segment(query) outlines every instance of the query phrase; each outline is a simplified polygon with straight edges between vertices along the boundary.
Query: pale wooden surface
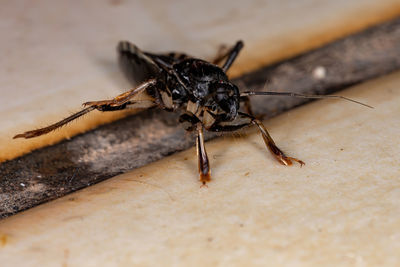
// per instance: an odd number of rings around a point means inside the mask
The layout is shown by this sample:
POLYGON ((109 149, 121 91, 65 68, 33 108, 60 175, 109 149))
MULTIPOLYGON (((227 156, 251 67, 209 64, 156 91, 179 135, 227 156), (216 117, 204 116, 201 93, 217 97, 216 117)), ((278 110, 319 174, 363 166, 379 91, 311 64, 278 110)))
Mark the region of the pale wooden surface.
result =
POLYGON ((400 266, 400 171, 399 164, 400 158, 398 138, 400 134, 400 71, 342 92, 346 96, 362 100, 374 106, 373 110, 340 101, 319 101, 297 109, 270 120, 266 124, 278 144, 291 155, 298 157, 307 162, 304 167, 285 167, 278 164, 267 152, 260 136, 254 129, 242 138, 222 138, 206 144, 212 162, 213 179, 208 188, 200 188, 196 173, 195 149, 176 154, 142 168, 116 177, 81 191, 6 219, 0 222, 0 262, 5 266, 156 266, 293 266, 400 266))
POLYGON ((22 0, 3 3, 0 10, 0 34, 3 38, 0 44, 0 93, 0 162, 17 156, 39 147, 53 143, 121 116, 121 113, 93 114, 53 134, 31 140, 10 140, 15 134, 54 122, 79 109, 82 102, 112 97, 131 87, 119 71, 116 62, 115 46, 120 39, 127 39, 150 51, 164 51, 173 50, 184 51, 200 57, 212 58, 220 44, 232 44, 238 39, 243 39, 246 45, 231 73, 236 74, 310 49, 337 38, 400 14, 400 4, 398 0, 320 1, 307 0, 297 1, 194 1, 121 1, 117 0, 103 1, 83 1, 79 2, 42 0, 36 1, 22 0))

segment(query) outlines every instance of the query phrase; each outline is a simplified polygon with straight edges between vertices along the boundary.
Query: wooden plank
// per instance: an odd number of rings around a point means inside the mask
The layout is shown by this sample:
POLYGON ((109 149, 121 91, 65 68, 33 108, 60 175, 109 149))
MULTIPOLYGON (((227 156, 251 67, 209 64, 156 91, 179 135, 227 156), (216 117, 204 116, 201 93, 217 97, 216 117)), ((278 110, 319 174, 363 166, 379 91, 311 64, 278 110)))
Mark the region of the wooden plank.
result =
POLYGON ((219 138, 207 143, 214 179, 207 188, 201 188, 197 180, 195 149, 191 149, 103 182, 70 195, 0 221, 0 260, 3 266, 255 266, 400 266, 399 205, 400 193, 398 140, 400 120, 400 71, 391 75, 371 81, 340 93, 346 96, 362 100, 373 105, 373 110, 347 103, 327 100, 315 102, 288 112, 268 121, 266 125, 278 144, 287 152, 305 161, 305 166, 284 167, 274 161, 267 151, 259 134, 254 128, 244 138, 219 138))
POLYGON ((126 115, 118 113, 100 114, 94 113, 52 134, 28 141, 19 140, 9 141, 15 134, 29 129, 47 125, 77 110, 84 101, 106 99, 129 89, 130 85, 121 74, 115 59, 115 46, 119 40, 130 40, 142 48, 152 51, 183 51, 202 58, 212 58, 221 44, 229 45, 242 38, 246 45, 230 73, 236 75, 291 57, 400 15, 400 4, 398 0, 336 0, 306 0, 232 1, 228 0, 214 1, 179 0, 163 1, 138 0, 134 1, 88 1, 83 4, 64 0, 55 1, 36 0, 34 4, 29 1, 7 1, 0 10, 0 35, 5 37, 5 41, 0 43, 0 69, 4 70, 0 75, 0 117, 5 119, 0 120, 0 162, 17 157, 38 148, 55 143, 126 115))
MULTIPOLYGON (((44 148, 27 155, 0 165, 1 213, 3 217, 58 197, 127 171, 144 165, 181 150, 186 149, 193 145, 193 137, 185 134, 181 126, 177 124, 178 114, 152 110, 117 121, 53 146, 44 148)), ((301 56, 250 73, 235 80, 236 83, 246 89, 263 90, 267 80, 269 90, 286 90, 305 93, 330 93, 356 83, 391 72, 400 67, 400 18, 336 42, 301 56)), ((259 97, 254 99, 255 112, 268 118, 305 102, 303 99, 280 98, 267 98, 259 97)), ((207 138, 215 137, 215 134, 209 134, 207 138)))

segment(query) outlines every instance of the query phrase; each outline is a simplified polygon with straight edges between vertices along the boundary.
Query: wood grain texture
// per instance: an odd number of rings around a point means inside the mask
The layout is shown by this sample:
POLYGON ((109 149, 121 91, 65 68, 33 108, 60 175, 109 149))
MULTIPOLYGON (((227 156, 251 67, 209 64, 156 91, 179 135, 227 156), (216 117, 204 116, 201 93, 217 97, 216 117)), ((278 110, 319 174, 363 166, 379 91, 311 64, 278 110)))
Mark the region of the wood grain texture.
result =
MULTIPOLYGON (((62 142, 56 145, 38 150, 32 153, 0 165, 1 216, 5 217, 17 212, 85 187, 124 172, 144 165, 176 152, 193 146, 194 137, 186 134, 177 122, 178 115, 157 110, 150 110, 101 127, 95 130, 62 142)), ((323 94, 330 93, 357 83, 394 71, 400 67, 400 18, 349 37, 303 55, 253 72, 234 80, 242 89, 265 90, 266 80, 268 90, 277 91, 289 91, 313 94, 323 94)), ((306 102, 302 99, 253 97, 254 110, 266 118, 271 117, 306 102)), ((214 134, 207 134, 208 139, 217 136, 214 134)))
POLYGON ((115 57, 115 47, 119 40, 128 40, 149 51, 160 52, 174 50, 186 52, 201 58, 212 59, 221 44, 230 45, 241 38, 247 44, 229 74, 235 76, 291 57, 400 15, 400 4, 398 0, 339 0, 335 1, 327 0, 259 0, 237 1, 223 0, 217 1, 177 0, 165 1, 153 0, 117 1, 97 1, 87 0, 83 2, 40 0, 21 0, 3 3, 0 13, 0 36, 7 36, 0 44, 0 69, 5 71, 0 73, 0 117, 5 119, 0 120, 0 162, 20 156, 38 148, 50 145, 126 115, 118 113, 103 114, 93 113, 52 134, 28 141, 20 140, 9 141, 16 134, 33 128, 45 126, 78 110, 82 102, 109 98, 131 88, 118 69, 115 57))
POLYGON ((285 113, 266 122, 267 128, 284 151, 305 161, 305 167, 285 167, 276 162, 268 153, 258 132, 254 128, 241 138, 218 138, 206 143, 213 173, 213 181, 206 187, 201 188, 197 180, 195 148, 169 156, 163 159, 0 221, 0 261, 3 266, 225 266, 329 266, 400 266, 400 211, 399 146, 397 137, 400 132, 400 71, 390 75, 361 84, 340 92, 345 96, 360 99, 373 105, 373 110, 348 103, 327 100, 317 101, 285 113))

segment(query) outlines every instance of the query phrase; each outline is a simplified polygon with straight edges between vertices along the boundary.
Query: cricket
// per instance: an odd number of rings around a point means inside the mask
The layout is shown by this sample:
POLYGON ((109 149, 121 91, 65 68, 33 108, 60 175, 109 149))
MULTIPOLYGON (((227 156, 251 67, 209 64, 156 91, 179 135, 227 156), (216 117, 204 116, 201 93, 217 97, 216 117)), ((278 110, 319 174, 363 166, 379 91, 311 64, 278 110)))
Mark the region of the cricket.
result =
POLYGON ((251 125, 258 127, 267 148, 280 164, 289 166, 296 162, 301 166, 306 163, 296 158, 288 156, 279 149, 261 121, 255 117, 251 109, 250 96, 264 96, 269 95, 308 98, 333 98, 342 99, 368 107, 372 107, 358 101, 338 95, 308 95, 291 92, 253 91, 240 92, 238 87, 230 81, 226 73, 234 62, 244 45, 242 41, 237 41, 235 45, 218 55, 210 62, 181 53, 174 52, 162 54, 156 54, 140 50, 137 46, 127 41, 121 41, 118 45, 117 49, 122 70, 136 87, 109 100, 91 101, 83 104, 84 108, 80 111, 49 126, 15 135, 14 138, 31 138, 47 134, 94 110, 109 112, 127 109, 137 109, 160 108, 168 111, 180 113, 179 121, 187 131, 196 132, 196 143, 198 162, 199 180, 204 185, 211 180, 211 173, 210 162, 206 151, 203 133, 204 131, 221 132, 232 132, 251 125))

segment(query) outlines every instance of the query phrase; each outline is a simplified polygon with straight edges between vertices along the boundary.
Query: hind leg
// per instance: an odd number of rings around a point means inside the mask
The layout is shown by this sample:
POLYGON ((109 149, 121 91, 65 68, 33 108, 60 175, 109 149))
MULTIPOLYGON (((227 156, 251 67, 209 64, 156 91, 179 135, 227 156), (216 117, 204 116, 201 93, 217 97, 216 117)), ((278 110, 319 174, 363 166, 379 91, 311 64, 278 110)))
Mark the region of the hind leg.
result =
POLYGON ((132 100, 136 95, 142 92, 147 88, 155 84, 157 80, 153 79, 146 82, 142 84, 134 89, 119 95, 112 100, 108 100, 87 102, 82 105, 87 106, 87 107, 78 112, 73 114, 66 118, 48 126, 34 130, 28 131, 21 134, 17 134, 12 138, 31 138, 43 135, 55 130, 84 115, 96 109, 103 112, 108 111, 114 111, 121 110, 129 108, 147 108, 158 105, 162 107, 162 102, 150 99, 146 100, 138 101, 132 100))
POLYGON ((230 49, 226 52, 224 52, 224 47, 223 47, 219 50, 216 58, 212 61, 214 65, 215 64, 218 64, 223 60, 226 58, 226 60, 223 65, 222 68, 224 71, 225 72, 229 69, 238 55, 240 51, 243 47, 244 45, 242 41, 237 41, 235 45, 230 49))

